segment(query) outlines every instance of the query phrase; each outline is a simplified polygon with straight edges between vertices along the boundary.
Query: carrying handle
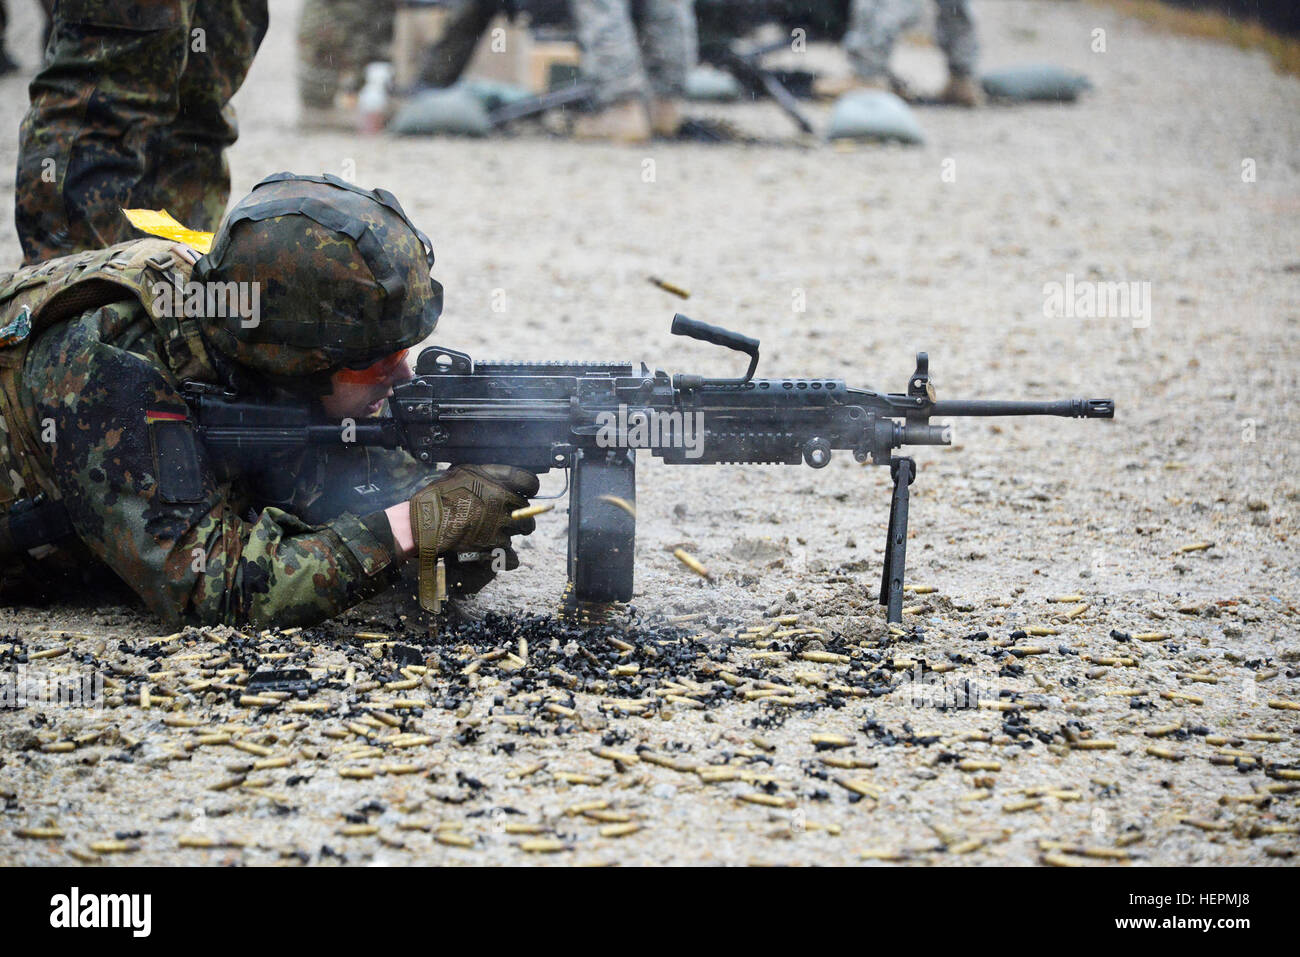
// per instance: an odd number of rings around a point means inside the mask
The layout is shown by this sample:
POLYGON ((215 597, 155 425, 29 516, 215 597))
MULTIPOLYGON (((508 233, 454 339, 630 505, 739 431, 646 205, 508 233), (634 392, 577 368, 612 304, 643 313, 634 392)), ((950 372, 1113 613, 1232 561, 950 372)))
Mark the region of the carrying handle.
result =
POLYGON ((732 386, 744 385, 753 378, 759 359, 759 340, 713 325, 698 321, 679 313, 673 319, 670 333, 710 343, 743 353, 750 357, 750 364, 745 375, 738 379, 707 379, 696 376, 680 376, 676 378, 690 380, 689 385, 732 386))

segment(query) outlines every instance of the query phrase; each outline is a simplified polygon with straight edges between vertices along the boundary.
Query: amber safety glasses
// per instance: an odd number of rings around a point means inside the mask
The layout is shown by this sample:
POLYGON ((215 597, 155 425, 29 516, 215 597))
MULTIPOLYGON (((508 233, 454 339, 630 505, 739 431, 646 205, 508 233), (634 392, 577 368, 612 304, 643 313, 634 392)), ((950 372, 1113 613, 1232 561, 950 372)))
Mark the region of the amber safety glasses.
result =
POLYGON ((403 349, 386 357, 363 369, 343 369, 339 371, 338 378, 344 382, 367 385, 375 385, 381 383, 390 377, 397 370, 407 357, 409 350, 403 349))

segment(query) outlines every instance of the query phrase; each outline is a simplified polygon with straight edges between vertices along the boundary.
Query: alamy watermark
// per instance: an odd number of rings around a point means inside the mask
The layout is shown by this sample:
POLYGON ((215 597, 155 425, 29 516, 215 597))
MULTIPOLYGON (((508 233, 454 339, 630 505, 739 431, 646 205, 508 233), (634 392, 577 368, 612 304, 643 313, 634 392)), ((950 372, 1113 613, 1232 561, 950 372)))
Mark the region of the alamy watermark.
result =
POLYGON ((705 431, 703 412, 663 411, 648 409, 629 410, 625 404, 620 404, 617 411, 602 411, 596 415, 597 430, 596 445, 601 448, 683 448, 687 459, 697 459, 702 456, 705 431))
POLYGON ((978 709, 982 700, 996 701, 1000 698, 998 689, 981 685, 964 677, 949 680, 932 671, 925 671, 917 664, 899 687, 904 693, 903 701, 915 708, 932 708, 942 710, 955 710, 978 709))
POLYGON ((19 663, 13 671, 0 672, 0 709, 42 708, 59 707, 75 708, 79 707, 92 708, 102 707, 104 700, 104 680, 102 672, 94 671, 60 675, 30 672, 27 665, 19 663))
POLYGON ((196 281, 174 282, 159 281, 150 287, 154 317, 180 317, 239 318, 243 328, 254 328, 260 324, 260 281, 200 282, 196 281))
POLYGON ((128 928, 136 938, 148 937, 151 932, 152 895, 137 893, 81 893, 79 886, 72 886, 68 894, 55 894, 50 899, 51 911, 49 921, 51 927, 62 929, 95 928, 128 928))
POLYGON ((1108 281, 1076 280, 1073 274, 1066 274, 1064 282, 1051 281, 1043 285, 1043 315, 1048 318, 1105 318, 1130 320, 1134 329, 1149 328, 1151 321, 1151 283, 1147 281, 1108 281))

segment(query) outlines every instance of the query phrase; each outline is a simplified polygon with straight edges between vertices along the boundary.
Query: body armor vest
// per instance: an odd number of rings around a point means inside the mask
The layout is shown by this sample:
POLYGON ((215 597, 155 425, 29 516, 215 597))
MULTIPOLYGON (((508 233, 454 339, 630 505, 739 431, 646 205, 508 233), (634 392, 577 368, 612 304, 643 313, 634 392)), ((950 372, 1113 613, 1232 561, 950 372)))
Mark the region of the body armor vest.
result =
POLYGON ((192 266, 173 251, 177 244, 165 239, 147 238, 49 260, 0 277, 0 560, 62 537, 72 531, 47 465, 47 451, 43 449, 25 396, 23 369, 32 340, 55 324, 117 301, 139 301, 157 329, 163 358, 177 378, 211 382, 216 379, 195 318, 175 315, 180 310, 158 307, 156 292, 162 282, 179 291, 190 281, 192 266))

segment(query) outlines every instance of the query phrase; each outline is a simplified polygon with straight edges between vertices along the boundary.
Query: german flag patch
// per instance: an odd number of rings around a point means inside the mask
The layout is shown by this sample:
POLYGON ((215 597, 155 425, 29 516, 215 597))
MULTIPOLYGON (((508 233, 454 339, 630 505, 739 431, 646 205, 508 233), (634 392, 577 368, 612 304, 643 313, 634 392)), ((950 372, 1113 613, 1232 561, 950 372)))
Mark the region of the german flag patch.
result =
POLYGON ((194 503, 203 500, 203 475, 197 439, 186 414, 164 410, 147 410, 146 414, 152 447, 158 495, 165 503, 194 503))

